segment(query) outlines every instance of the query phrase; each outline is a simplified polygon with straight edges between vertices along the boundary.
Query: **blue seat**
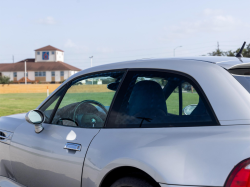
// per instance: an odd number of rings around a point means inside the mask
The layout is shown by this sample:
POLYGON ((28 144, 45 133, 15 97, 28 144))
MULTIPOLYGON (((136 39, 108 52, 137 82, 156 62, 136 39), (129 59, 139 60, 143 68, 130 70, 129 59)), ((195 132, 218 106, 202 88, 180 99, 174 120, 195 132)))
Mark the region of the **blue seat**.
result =
POLYGON ((145 80, 146 81, 141 81, 135 84, 130 97, 128 107, 128 112, 129 116, 142 117, 150 118, 152 119, 158 116, 166 116, 167 114, 167 108, 165 99, 163 91, 161 87, 157 82, 153 81, 145 80))

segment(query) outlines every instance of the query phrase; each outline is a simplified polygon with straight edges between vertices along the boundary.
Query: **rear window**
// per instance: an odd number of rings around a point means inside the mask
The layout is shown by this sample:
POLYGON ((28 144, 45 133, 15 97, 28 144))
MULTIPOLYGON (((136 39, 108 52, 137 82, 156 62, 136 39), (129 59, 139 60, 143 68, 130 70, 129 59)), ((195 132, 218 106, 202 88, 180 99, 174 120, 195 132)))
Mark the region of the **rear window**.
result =
POLYGON ((230 70, 231 69, 228 70, 239 83, 250 93, 250 68, 246 68, 242 69, 232 69, 230 70))

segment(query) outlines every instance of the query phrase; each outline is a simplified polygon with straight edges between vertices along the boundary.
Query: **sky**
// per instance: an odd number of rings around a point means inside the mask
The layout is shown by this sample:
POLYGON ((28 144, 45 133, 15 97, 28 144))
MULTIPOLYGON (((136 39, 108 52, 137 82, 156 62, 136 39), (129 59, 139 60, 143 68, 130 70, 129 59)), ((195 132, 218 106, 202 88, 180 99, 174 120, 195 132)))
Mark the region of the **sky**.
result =
POLYGON ((175 56, 178 57, 206 55, 216 49, 219 42, 219 49, 224 51, 231 50, 235 50, 240 47, 244 41, 250 44, 250 27, 249 14, 250 0, 239 0, 235 1, 227 0, 137 0, 53 0, 45 0, 41 1, 33 0, 0 0, 0 63, 13 63, 13 57, 15 62, 28 58, 34 58, 35 54, 34 50, 49 45, 64 50, 65 54, 65 62, 81 69, 85 69, 90 67, 90 56, 93 56, 93 65, 95 66, 109 63, 146 58, 160 58, 173 57, 175 48, 175 56))

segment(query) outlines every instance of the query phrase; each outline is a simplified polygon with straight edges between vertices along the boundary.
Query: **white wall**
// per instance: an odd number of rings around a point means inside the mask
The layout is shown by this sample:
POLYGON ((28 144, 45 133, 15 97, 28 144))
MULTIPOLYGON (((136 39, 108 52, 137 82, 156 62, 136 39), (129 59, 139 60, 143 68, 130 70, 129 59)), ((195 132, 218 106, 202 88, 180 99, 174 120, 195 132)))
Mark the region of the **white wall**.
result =
POLYGON ((64 80, 68 79, 70 76, 70 71, 64 71, 64 80))
POLYGON ((79 71, 69 71, 70 76, 71 76, 78 72, 79 71))
POLYGON ((2 72, 2 76, 4 76, 9 77, 12 82, 13 80, 13 72, 2 72))
POLYGON ((55 71, 55 80, 56 82, 60 82, 61 81, 60 76, 60 71, 55 71))
POLYGON ((28 79, 33 80, 35 80, 35 72, 33 71, 28 71, 28 79))
POLYGON ((51 76, 51 71, 46 71, 46 82, 51 82, 52 81, 51 76))
POLYGON ((24 77, 24 71, 20 72, 17 72, 17 80, 19 80, 24 77))
POLYGON ((37 54, 38 51, 35 51, 35 62, 55 62, 56 60, 56 55, 57 51, 54 51, 54 54, 52 54, 52 51, 39 51, 40 53, 40 55, 37 54), (43 60, 42 56, 43 52, 49 52, 49 60, 43 60))
POLYGON ((59 61, 64 62, 64 52, 58 51, 56 51, 56 61, 59 61))

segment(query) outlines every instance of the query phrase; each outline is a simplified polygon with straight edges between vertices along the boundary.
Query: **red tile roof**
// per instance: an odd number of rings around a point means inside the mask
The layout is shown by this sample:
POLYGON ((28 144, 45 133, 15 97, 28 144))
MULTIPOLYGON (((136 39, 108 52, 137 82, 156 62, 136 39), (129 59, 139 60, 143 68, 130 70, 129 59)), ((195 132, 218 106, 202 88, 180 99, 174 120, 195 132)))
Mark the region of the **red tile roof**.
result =
MULTIPOLYGON (((80 71, 82 70, 66 63, 62 62, 32 62, 26 61, 27 69, 27 71, 62 71, 69 70, 76 71, 80 71)), ((21 61, 16 63, 0 64, 0 72, 11 72, 20 71, 24 71, 24 61, 21 61)))
POLYGON ((55 51, 55 50, 59 51, 64 52, 64 51, 54 47, 50 45, 46 46, 35 50, 36 51, 55 51))
MULTIPOLYGON (((25 83, 25 77, 21 78, 21 79, 17 81, 12 81, 15 83, 25 83)), ((27 76, 26 79, 27 83, 36 83, 39 82, 35 80, 35 81, 30 80, 27 76)))
POLYGON ((29 58, 25 59, 21 61, 17 62, 18 63, 23 62, 27 61, 25 62, 35 62, 35 58, 29 58))

